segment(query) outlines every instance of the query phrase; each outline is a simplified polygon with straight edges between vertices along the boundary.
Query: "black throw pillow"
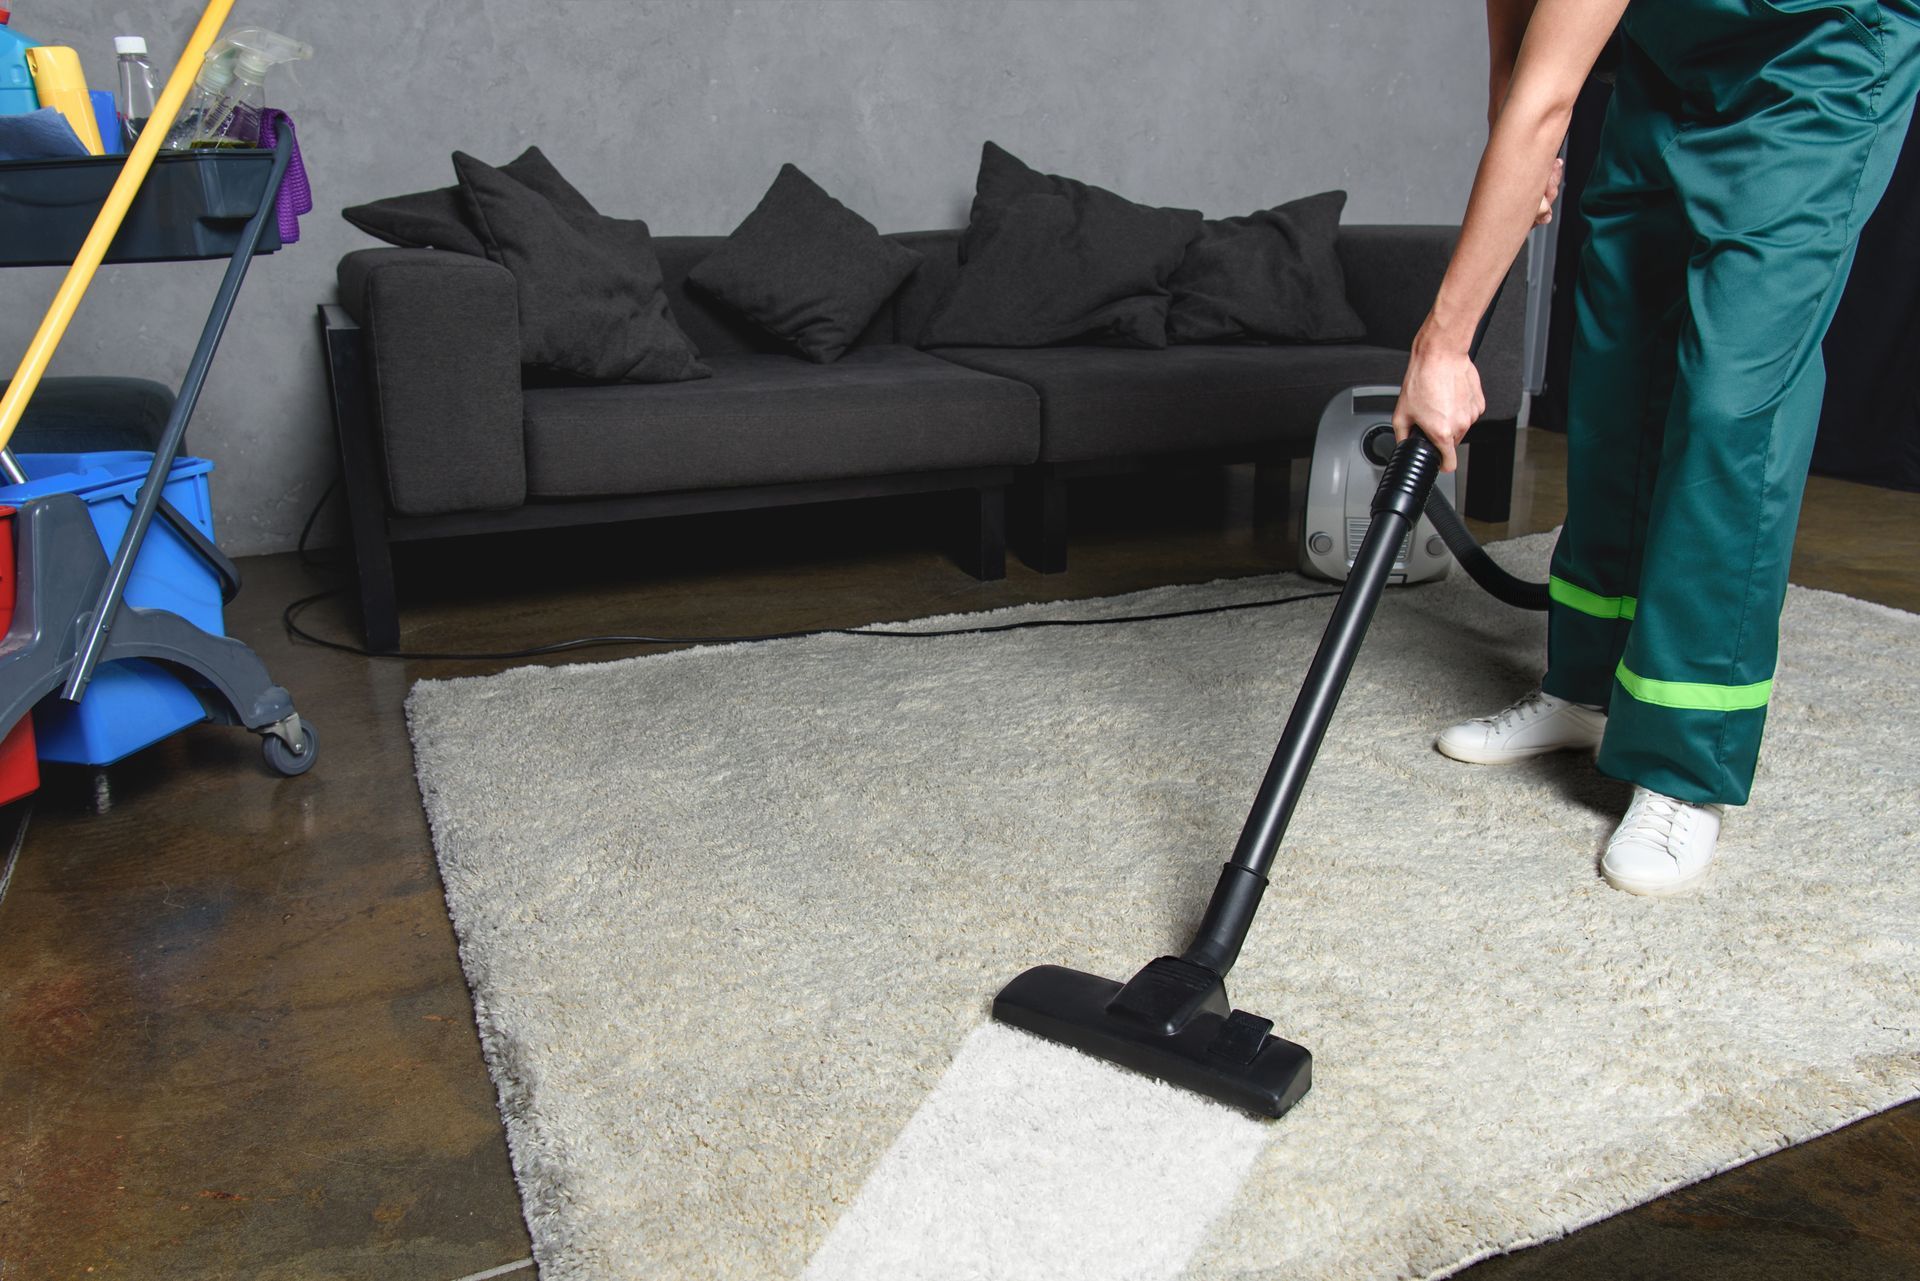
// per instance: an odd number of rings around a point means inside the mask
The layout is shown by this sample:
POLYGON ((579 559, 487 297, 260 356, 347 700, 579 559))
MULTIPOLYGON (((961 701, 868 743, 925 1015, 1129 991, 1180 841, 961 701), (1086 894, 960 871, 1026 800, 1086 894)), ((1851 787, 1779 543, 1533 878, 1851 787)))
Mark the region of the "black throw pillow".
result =
POLYGON ((884 304, 923 261, 922 255, 880 235, 872 224, 834 198, 794 165, 785 164, 755 210, 733 231, 725 244, 691 269, 687 282, 787 343, 808 359, 824 365, 837 359, 855 342, 884 304))
MULTIPOLYGON (((486 257, 486 249, 468 221, 467 204, 459 184, 443 188, 398 196, 342 209, 342 216, 356 227, 382 241, 404 248, 434 248, 486 257)), ((537 147, 529 147, 522 155, 500 167, 502 173, 521 181, 539 185, 547 174, 558 174, 537 147)))
POLYGON ((990 139, 984 143, 968 225, 959 243, 959 259, 964 264, 991 234, 999 212, 1016 199, 1025 195, 1048 194, 1071 198, 1092 188, 1075 180, 1036 171, 990 139))
MULTIPOLYGON (((467 201, 458 183, 445 188, 399 196, 342 209, 342 216, 364 232, 393 245, 408 248, 434 248, 486 257, 486 249, 470 224, 467 201)), ((530 146, 518 157, 499 168, 501 172, 552 198, 570 196, 575 204, 585 204, 584 198, 566 182, 538 148, 530 146)))
POLYGON ((1031 347, 1078 341, 1148 348, 1166 347, 1167 281, 1202 225, 1196 211, 1145 206, 1076 180, 1036 172, 990 141, 984 149, 969 226, 961 241, 962 267, 953 285, 935 309, 919 339, 922 347, 969 345, 1031 347))
POLYGON ((1168 337, 1174 343, 1243 341, 1293 343, 1352 341, 1364 337, 1366 327, 1347 301, 1336 241, 1347 192, 1338 190, 1310 196, 1243 217, 1209 220, 1168 282, 1172 297, 1168 315, 1168 337))
POLYGON ((398 196, 343 209, 342 216, 357 228, 387 243, 406 248, 434 248, 484 257, 484 247, 466 223, 458 186, 398 196))
MULTIPOLYGON (((390 244, 407 248, 434 248, 486 257, 486 249, 470 222, 467 199, 459 184, 444 188, 398 196, 343 209, 341 216, 364 232, 390 244)), ((592 209, 582 196, 565 181, 538 147, 529 147, 517 158, 500 167, 500 172, 569 207, 592 209)))
POLYGON ((488 258, 508 268, 515 280, 524 364, 547 373, 584 380, 656 383, 704 378, 711 374, 671 315, 646 223, 603 216, 536 151, 529 150, 516 176, 458 151, 452 156, 468 219, 488 258))

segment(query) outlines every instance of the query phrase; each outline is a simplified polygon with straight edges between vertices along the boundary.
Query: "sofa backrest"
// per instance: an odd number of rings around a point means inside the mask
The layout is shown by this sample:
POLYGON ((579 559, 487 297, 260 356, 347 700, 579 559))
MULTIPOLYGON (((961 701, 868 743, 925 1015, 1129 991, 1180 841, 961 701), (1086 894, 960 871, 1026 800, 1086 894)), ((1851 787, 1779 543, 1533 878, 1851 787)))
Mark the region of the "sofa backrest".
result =
POLYGON ((947 292, 957 277, 960 269, 958 250, 962 230, 952 229, 894 234, 890 238, 923 254, 923 262, 895 296, 893 303, 896 341, 910 345, 916 344, 934 308, 947 292))
POLYGON ((726 243, 725 236, 657 236, 652 241, 662 270, 664 290, 674 317, 702 355, 783 351, 779 341, 704 295, 688 288, 686 278, 691 269, 726 243))
MULTIPOLYGON (((687 287, 686 277, 697 264, 725 244, 725 236, 659 236, 653 242, 662 270, 664 289, 675 318, 702 355, 787 352, 788 347, 703 294, 687 287)), ((882 308, 855 345, 862 346, 915 340, 925 320, 958 271, 959 230, 899 233, 888 237, 920 252, 927 258, 887 306, 882 308)))

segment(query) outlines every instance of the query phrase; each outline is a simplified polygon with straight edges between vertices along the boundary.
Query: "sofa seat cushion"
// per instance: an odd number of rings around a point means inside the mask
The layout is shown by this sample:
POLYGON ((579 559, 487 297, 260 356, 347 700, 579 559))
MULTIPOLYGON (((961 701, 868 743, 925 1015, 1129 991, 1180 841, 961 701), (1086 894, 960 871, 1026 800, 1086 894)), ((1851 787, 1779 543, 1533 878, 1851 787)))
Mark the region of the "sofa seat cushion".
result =
POLYGON ((1038 454, 1039 398, 1028 385, 968 369, 903 346, 885 345, 852 350, 834 364, 821 367, 791 355, 718 353, 707 358, 714 377, 685 383, 529 389, 524 398, 529 498, 576 498, 764 485, 937 470, 1031 464, 1038 454))
POLYGON ((1025 383, 1040 393, 1042 425, 1041 462, 1073 462, 1248 445, 1286 445, 1308 454, 1320 414, 1333 395, 1357 383, 1397 384, 1409 357, 1405 350, 1354 344, 1292 346, 1176 346, 1161 350, 1130 350, 1083 346, 1022 350, 991 348, 941 348, 940 357, 976 370, 1025 383))

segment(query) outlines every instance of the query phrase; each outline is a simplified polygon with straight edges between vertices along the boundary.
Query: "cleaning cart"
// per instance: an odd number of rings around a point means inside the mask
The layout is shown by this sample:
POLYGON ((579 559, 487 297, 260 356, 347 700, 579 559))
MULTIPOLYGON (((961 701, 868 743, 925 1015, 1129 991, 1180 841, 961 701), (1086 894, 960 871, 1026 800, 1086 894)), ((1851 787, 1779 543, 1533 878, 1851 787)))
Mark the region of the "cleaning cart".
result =
POLYGON ((16 725, 46 699, 63 724, 73 720, 81 760, 118 754, 177 729, 179 716, 236 724, 261 735, 267 763, 284 775, 304 774, 317 759, 317 735, 249 647, 221 633, 218 602, 207 611, 205 582, 223 599, 238 587, 237 573, 211 540, 202 461, 178 458, 184 433, 253 256, 281 247, 274 207, 293 147, 290 130, 270 149, 214 149, 158 155, 160 136, 178 110, 232 0, 210 3, 154 113, 163 126, 146 130, 123 163, 120 156, 0 163, 0 266, 71 265, 0 407, 0 500, 14 507, 15 595, 12 619, 0 643, 0 733, 16 725), (159 263, 224 258, 229 262, 154 455, 14 456, 5 446, 95 270, 102 262, 159 263))

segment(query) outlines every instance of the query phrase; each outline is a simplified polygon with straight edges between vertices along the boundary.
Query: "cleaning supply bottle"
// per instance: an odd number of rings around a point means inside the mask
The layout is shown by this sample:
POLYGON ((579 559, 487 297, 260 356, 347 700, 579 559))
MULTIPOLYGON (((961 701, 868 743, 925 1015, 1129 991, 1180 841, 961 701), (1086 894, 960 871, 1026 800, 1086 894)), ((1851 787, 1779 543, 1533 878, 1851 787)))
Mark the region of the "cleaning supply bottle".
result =
POLYGON ((144 38, 136 36, 116 36, 114 42, 117 57, 118 85, 115 107, 120 128, 122 149, 130 149, 151 116, 158 98, 153 67, 147 59, 147 47, 144 38))
POLYGON ((37 45, 24 52, 33 81, 35 94, 43 107, 52 107, 60 112, 91 155, 103 155, 105 150, 77 50, 63 46, 37 45))
POLYGON ((0 6, 0 114, 22 114, 36 111, 40 106, 26 59, 26 50, 35 46, 35 42, 9 28, 10 11, 0 6))
POLYGON ((196 82, 196 94, 190 102, 190 113, 168 138, 167 145, 174 148, 254 147, 260 144, 260 120, 266 106, 263 82, 269 69, 282 63, 312 58, 313 49, 308 45, 271 31, 251 28, 229 32, 213 47, 196 82))
POLYGON ((233 78, 233 51, 220 41, 210 49, 197 73, 192 87, 163 144, 166 149, 188 150, 200 134, 203 120, 224 115, 228 90, 233 78))
POLYGON ((118 117, 114 93, 104 90, 89 89, 88 96, 97 129, 102 141, 104 155, 123 155, 126 149, 123 134, 118 117))

